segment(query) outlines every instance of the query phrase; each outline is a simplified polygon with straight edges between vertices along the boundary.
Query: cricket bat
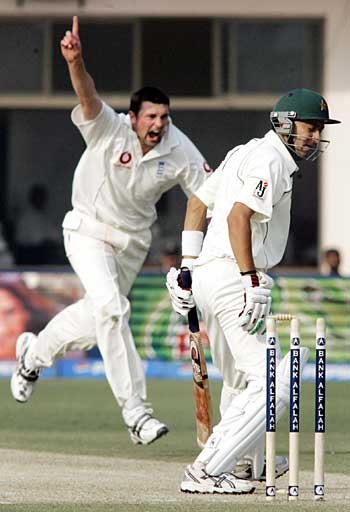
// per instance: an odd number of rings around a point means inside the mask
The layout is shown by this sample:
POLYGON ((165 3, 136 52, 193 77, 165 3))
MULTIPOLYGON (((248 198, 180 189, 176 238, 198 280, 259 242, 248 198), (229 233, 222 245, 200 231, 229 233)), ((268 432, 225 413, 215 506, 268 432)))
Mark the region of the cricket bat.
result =
MULTIPOLYGON (((193 375, 194 394, 196 423, 197 443, 202 449, 208 438, 212 432, 212 407, 207 368, 201 338, 197 311, 195 307, 189 311, 188 317, 189 331, 190 353, 193 375)), ((187 269, 181 269, 181 273, 178 280, 183 288, 191 288, 191 272, 187 269)))

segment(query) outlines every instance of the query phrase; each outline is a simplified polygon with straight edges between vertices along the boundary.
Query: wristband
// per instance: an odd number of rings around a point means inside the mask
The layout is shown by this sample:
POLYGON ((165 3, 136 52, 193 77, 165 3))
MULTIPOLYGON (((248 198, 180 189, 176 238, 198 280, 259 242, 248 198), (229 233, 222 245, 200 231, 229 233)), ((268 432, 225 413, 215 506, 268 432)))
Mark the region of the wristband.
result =
POLYGON ((255 272, 253 273, 247 273, 241 277, 243 285, 245 288, 250 287, 257 287, 260 285, 258 276, 255 272))
POLYGON ((202 231, 182 231, 182 256, 198 257, 200 253, 202 245, 203 237, 204 236, 202 231))
POLYGON ((240 272, 241 277, 242 276, 247 275, 254 275, 258 272, 255 269, 253 270, 249 270, 244 272, 240 272))

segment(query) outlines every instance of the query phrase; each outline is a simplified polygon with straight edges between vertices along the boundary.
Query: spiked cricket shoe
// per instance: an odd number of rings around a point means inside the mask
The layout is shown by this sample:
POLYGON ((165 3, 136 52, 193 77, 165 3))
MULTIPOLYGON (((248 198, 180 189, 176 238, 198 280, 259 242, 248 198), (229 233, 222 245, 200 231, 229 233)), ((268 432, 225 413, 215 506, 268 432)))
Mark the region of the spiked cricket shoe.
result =
POLYGON ((168 433, 168 427, 163 423, 152 416, 154 410, 138 399, 139 404, 135 407, 131 408, 124 407, 122 411, 123 417, 128 429, 131 439, 134 444, 140 444, 147 445, 152 443, 168 433))
POLYGON ((193 466, 189 465, 185 470, 185 473, 179 489, 183 492, 193 493, 214 494, 214 493, 221 494, 249 494, 254 492, 255 486, 250 481, 238 479, 231 473, 222 473, 218 476, 208 475, 203 468, 193 466))
POLYGON ((16 401, 23 403, 27 402, 30 398, 34 391, 37 379, 38 379, 40 370, 38 369, 34 369, 26 368, 25 363, 25 357, 29 347, 29 344, 35 339, 35 335, 31 333, 26 332, 21 334, 17 340, 16 347, 16 353, 17 365, 11 379, 11 392, 16 401))

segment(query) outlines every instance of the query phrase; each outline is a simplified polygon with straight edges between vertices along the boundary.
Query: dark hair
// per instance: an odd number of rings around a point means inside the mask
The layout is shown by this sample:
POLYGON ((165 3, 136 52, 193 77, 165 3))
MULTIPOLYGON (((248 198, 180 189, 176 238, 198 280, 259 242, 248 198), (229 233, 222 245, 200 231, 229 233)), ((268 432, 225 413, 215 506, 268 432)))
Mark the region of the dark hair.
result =
POLYGON ((155 87, 150 86, 146 86, 133 93, 131 97, 130 102, 129 110, 133 112, 137 115, 140 110, 142 102, 148 101, 153 103, 158 104, 170 105, 170 101, 168 96, 164 92, 159 89, 155 87))
POLYGON ((327 257, 333 254, 337 256, 339 258, 340 258, 340 254, 339 250, 338 250, 334 248, 330 248, 324 251, 324 256, 327 257))

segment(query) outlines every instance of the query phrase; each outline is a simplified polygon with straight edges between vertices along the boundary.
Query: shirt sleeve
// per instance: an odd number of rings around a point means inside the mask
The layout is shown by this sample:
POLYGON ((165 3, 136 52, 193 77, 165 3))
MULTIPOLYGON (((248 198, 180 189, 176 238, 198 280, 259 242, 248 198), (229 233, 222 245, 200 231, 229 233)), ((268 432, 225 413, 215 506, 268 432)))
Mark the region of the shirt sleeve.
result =
POLYGON ((215 201, 217 191, 219 187, 222 175, 223 162, 209 177, 201 186, 196 192, 196 196, 207 206, 210 212, 212 211, 215 201))
POLYGON ((273 206, 283 195, 283 189, 281 163, 278 159, 271 159, 265 162, 262 162, 255 156, 254 162, 244 163, 239 176, 242 181, 242 186, 236 197, 236 202, 240 202, 246 205, 255 212, 253 216, 254 220, 261 222, 267 222, 271 219, 273 206))
POLYGON ((122 123, 121 119, 121 115, 119 115, 109 106, 106 103, 102 102, 102 108, 95 118, 91 120, 84 120, 81 104, 77 106, 73 109, 71 116, 72 122, 79 130, 87 146, 91 149, 97 149, 109 144, 110 140, 120 128, 122 123))
POLYGON ((203 156, 194 144, 181 132, 181 146, 184 153, 186 163, 179 176, 179 181, 177 181, 188 198, 193 195, 212 173, 212 170, 210 166, 203 156))

